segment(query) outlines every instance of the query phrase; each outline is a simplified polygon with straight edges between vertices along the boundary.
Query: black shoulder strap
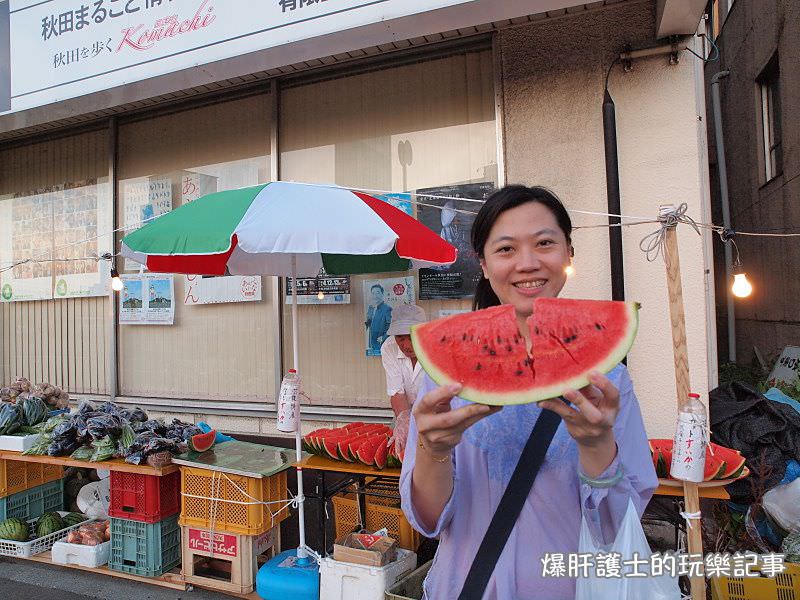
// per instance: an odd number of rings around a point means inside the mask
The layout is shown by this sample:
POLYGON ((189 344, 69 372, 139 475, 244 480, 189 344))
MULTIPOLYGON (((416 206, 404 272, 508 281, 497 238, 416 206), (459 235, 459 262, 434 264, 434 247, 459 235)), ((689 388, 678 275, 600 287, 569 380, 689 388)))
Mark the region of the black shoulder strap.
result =
POLYGON ((459 600, 481 600, 492 573, 528 496, 539 469, 542 464, 550 444, 561 421, 561 417, 556 413, 549 410, 542 410, 519 459, 518 463, 481 543, 465 581, 459 600))

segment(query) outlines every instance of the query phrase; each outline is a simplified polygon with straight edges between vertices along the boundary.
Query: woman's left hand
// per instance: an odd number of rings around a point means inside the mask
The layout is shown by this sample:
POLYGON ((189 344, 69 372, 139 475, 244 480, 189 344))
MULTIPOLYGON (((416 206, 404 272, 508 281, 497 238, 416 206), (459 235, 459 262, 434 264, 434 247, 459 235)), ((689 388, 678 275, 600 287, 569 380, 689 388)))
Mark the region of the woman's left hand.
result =
MULTIPOLYGON (((576 441, 581 451, 581 462, 588 466, 583 458, 589 459, 589 455, 597 454, 597 459, 607 467, 616 453, 616 445, 613 428, 620 406, 620 393, 608 378, 598 372, 592 372, 589 377, 591 384, 578 391, 570 390, 563 396, 575 406, 571 406, 558 399, 554 399, 540 402, 540 406, 558 413, 563 419, 568 432, 576 441)), ((599 466, 590 470, 604 469, 599 466)), ((589 460, 593 466, 596 460, 589 460)))

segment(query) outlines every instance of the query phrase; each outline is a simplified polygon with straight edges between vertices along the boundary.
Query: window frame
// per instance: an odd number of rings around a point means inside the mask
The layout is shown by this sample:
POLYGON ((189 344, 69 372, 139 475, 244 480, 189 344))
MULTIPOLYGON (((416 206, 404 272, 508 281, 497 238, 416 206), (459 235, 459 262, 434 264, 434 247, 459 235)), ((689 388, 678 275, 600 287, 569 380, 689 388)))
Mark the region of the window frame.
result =
POLYGON ((783 174, 782 135, 780 85, 780 72, 777 52, 770 59, 756 79, 758 90, 761 145, 762 175, 766 184, 783 174))

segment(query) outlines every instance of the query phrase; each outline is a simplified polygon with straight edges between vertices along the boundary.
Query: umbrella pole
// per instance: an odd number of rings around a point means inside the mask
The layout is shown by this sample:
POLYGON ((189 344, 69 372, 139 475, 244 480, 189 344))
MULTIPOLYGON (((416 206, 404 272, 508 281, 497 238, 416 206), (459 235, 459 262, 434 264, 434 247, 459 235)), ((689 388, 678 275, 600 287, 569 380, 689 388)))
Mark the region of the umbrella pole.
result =
MULTIPOLYGON (((299 465, 302 459, 301 430, 299 417, 295 434, 295 439, 297 470, 299 537, 299 546, 297 552, 297 556, 301 563, 310 562, 306 548, 304 503, 303 478, 302 467, 299 465)), ((300 377, 297 306, 296 254, 291 256, 292 278, 292 328, 293 350, 293 366, 300 377)), ((300 400, 298 396, 298 415, 300 410, 300 400)))

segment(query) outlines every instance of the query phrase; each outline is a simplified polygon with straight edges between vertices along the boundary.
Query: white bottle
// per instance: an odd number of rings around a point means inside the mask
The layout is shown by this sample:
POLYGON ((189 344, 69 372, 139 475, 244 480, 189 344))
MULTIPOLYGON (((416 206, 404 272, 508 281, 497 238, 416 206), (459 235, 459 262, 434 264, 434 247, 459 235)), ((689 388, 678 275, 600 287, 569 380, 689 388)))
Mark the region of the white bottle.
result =
POLYGON ((299 397, 300 379, 295 369, 290 369, 283 379, 281 384, 278 404, 277 419, 277 429, 280 431, 290 433, 297 431, 299 420, 299 397))
POLYGON ((673 443, 672 458, 670 469, 670 476, 675 479, 693 482, 702 482, 704 478, 708 423, 706 410, 698 394, 690 393, 688 399, 679 410, 677 427, 673 443))

